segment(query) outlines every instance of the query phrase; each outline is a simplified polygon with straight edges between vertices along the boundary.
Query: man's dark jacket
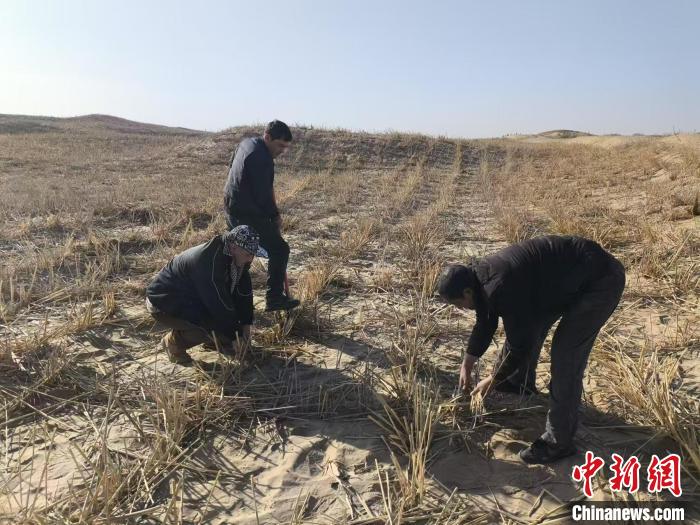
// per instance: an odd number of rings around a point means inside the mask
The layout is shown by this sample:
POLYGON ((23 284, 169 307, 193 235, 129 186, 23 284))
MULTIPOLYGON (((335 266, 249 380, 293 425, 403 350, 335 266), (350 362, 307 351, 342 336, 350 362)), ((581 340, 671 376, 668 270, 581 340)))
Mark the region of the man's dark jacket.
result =
POLYGON ((161 311, 207 329, 232 337, 241 325, 253 324, 253 300, 251 279, 247 267, 243 269, 233 294, 231 292, 230 266, 233 259, 224 253, 224 243, 221 237, 217 236, 209 242, 193 247, 176 256, 160 271, 147 288, 147 296, 152 305, 161 311))
POLYGON ((473 266, 478 282, 476 293, 476 310, 477 320, 469 340, 467 353, 478 358, 487 350, 498 325, 498 317, 502 318, 510 352, 500 368, 496 378, 503 378, 511 374, 533 349, 542 331, 542 320, 562 315, 581 295, 587 284, 600 277, 608 266, 612 256, 596 243, 583 238, 570 236, 543 236, 515 244, 477 262, 473 266))
POLYGON ((225 189, 225 205, 229 214, 239 219, 252 218, 264 218, 273 219, 280 214, 275 203, 273 190, 274 176, 274 162, 271 154, 262 137, 244 139, 237 148, 231 163, 225 189))

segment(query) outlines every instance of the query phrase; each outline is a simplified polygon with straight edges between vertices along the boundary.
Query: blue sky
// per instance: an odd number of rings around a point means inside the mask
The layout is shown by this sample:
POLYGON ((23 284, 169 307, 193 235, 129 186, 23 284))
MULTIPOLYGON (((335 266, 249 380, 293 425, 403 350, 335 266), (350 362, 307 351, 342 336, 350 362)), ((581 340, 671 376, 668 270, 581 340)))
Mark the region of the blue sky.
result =
POLYGON ((395 130, 468 137, 480 137, 568 128, 600 133, 662 133, 700 130, 700 2, 688 1, 447 1, 226 1, 62 1, 0 0, 0 113, 64 116, 104 113, 147 122, 211 130, 280 118, 286 122, 375 131, 395 130))

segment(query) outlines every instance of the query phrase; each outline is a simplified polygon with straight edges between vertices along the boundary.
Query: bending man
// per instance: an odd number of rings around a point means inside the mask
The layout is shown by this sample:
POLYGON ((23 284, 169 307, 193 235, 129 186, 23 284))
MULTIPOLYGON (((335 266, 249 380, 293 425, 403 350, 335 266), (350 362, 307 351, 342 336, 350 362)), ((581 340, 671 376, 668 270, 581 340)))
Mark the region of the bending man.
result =
POLYGON ((583 376, 593 344, 599 332, 618 304, 625 284, 625 272, 621 263, 593 241, 577 237, 544 236, 518 243, 468 266, 452 264, 443 270, 438 283, 438 291, 442 298, 458 307, 476 310, 476 320, 460 372, 460 388, 469 389, 473 366, 490 345, 500 317, 503 321, 506 339, 495 373, 477 384, 474 391, 486 395, 491 387, 499 391, 522 393, 535 393, 535 371, 543 342, 555 321, 561 319, 552 340, 551 357, 550 403, 545 432, 531 446, 520 452, 520 456, 526 463, 548 463, 574 454, 576 450, 573 443, 583 385, 583 376))

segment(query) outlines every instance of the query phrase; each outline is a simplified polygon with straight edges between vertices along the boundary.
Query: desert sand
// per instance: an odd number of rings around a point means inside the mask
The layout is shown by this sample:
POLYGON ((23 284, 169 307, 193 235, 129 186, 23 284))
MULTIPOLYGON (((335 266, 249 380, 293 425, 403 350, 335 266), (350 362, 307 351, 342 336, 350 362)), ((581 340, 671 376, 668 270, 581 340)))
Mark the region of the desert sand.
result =
MULTIPOLYGON (((683 499, 697 501, 699 472, 700 232, 700 141, 697 135, 654 137, 524 137, 480 141, 295 127, 293 148, 278 162, 276 183, 291 251, 289 274, 292 291, 304 301, 301 309, 289 315, 263 313, 264 265, 255 262, 256 324, 252 351, 240 361, 198 347, 192 350, 195 367, 171 365, 159 347, 160 337, 143 305, 145 285, 172 255, 225 231, 221 207, 227 160, 237 141, 260 130, 248 126, 212 133, 134 123, 106 116, 65 119, 0 116, 0 254, 1 393, 3 406, 1 515, 7 523, 545 523, 566 522, 565 502, 584 498, 570 474, 581 455, 551 466, 526 466, 516 454, 542 432, 547 408, 548 338, 537 373, 541 395, 524 398, 495 392, 480 403, 456 393, 459 365, 475 316, 443 305, 433 295, 436 276, 445 262, 463 262, 541 233, 579 234, 598 240, 625 263, 629 282, 620 305, 596 343, 587 374, 577 445, 609 460, 612 453, 643 458, 675 452, 683 456, 683 499)), ((480 368, 483 376, 492 365, 504 338, 501 327, 480 368)), ((631 498, 609 492, 606 473, 596 479, 596 499, 631 498)))

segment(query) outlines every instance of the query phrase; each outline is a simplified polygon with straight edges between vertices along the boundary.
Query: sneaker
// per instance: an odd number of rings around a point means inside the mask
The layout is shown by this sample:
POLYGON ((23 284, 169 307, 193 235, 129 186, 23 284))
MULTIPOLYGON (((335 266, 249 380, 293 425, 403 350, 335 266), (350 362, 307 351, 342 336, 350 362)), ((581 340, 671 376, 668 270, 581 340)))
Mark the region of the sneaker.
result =
POLYGON ((161 339, 161 347, 165 350, 171 363, 182 365, 186 366, 192 364, 193 360, 186 350, 180 348, 173 340, 172 333, 169 333, 161 339))
POLYGON ((300 301, 283 295, 282 296, 276 297, 268 298, 266 302, 266 310, 267 312, 283 310, 290 310, 295 308, 300 305, 300 301))
POLYGON ((519 452, 519 456, 525 463, 532 464, 548 464, 573 455, 577 453, 577 449, 573 444, 563 447, 553 447, 541 439, 537 439, 527 448, 519 452))

